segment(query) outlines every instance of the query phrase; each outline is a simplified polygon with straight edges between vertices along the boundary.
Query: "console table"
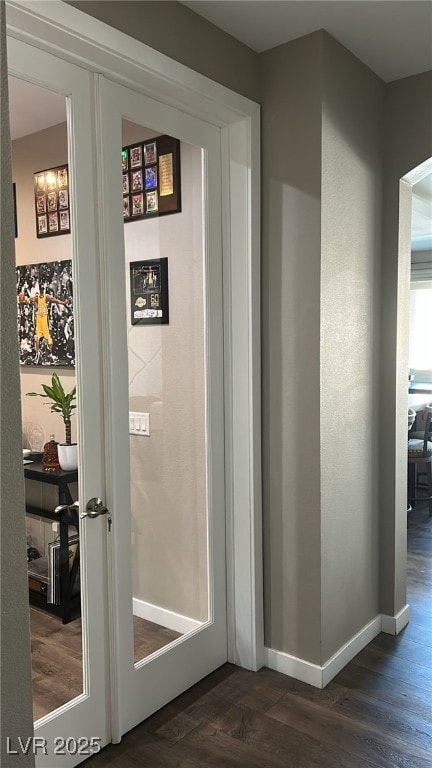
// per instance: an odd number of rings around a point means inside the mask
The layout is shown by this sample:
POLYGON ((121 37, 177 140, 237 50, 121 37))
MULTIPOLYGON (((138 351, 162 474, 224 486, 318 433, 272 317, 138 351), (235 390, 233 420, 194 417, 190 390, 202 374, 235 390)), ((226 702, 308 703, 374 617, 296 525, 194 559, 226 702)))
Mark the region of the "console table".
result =
MULTIPOLYGON (((26 513, 50 520, 60 522, 60 587, 61 601, 60 605, 47 603, 45 595, 29 589, 30 603, 62 617, 63 624, 68 623, 74 618, 80 615, 80 594, 72 595, 73 587, 79 575, 79 543, 71 570, 69 570, 69 542, 68 527, 73 526, 79 534, 79 526, 78 511, 71 509, 57 513, 53 510, 40 508, 26 503, 26 513)), ((58 505, 71 505, 74 501, 71 495, 69 485, 78 481, 78 470, 66 471, 59 468, 51 469, 45 469, 40 459, 24 465, 24 478, 57 486, 58 490, 58 505)))

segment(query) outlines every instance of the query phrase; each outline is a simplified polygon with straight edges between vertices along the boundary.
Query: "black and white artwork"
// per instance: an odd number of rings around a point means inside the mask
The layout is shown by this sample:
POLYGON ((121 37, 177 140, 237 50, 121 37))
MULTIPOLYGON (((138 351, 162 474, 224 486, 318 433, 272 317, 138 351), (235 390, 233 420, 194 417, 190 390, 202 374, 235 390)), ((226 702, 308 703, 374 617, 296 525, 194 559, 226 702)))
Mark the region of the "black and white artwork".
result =
POLYGON ((17 295, 17 316, 20 365, 71 366, 75 365, 74 315, 73 310, 73 277, 71 259, 44 263, 24 265, 16 267, 17 295))

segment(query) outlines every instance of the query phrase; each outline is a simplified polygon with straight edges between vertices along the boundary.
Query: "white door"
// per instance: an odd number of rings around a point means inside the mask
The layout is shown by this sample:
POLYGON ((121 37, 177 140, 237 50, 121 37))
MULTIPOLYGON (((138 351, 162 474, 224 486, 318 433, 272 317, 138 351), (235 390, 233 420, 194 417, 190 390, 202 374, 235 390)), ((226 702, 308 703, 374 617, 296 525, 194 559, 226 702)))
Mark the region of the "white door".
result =
POLYGON ((112 511, 112 613, 114 690, 113 695, 113 735, 115 739, 227 660, 224 446, 221 178, 220 129, 101 77, 99 86, 102 181, 103 243, 105 270, 103 285, 104 329, 108 408, 105 413, 110 438, 107 444, 108 505, 112 511), (166 298, 152 284, 165 276, 166 298), (150 435, 138 434, 144 422, 150 435), (135 413, 144 414, 137 426, 135 413))
MULTIPOLYGON (((83 692, 36 722, 36 734, 46 746, 36 754, 40 768, 74 766, 111 740, 119 740, 121 735, 227 659, 226 609, 222 274, 220 129, 99 77, 95 85, 90 73, 16 40, 8 41, 9 74, 64 95, 67 100, 68 135, 77 363, 76 372, 79 401, 79 496, 81 511, 91 497, 101 497, 113 514, 110 533, 106 517, 81 520, 81 563, 83 692), (144 154, 141 162, 143 200, 154 214, 174 183, 182 193, 182 209, 170 215, 145 217, 123 223, 122 150, 127 145, 140 146, 144 154), (155 282, 164 275, 169 301, 169 324, 131 324, 134 263, 146 269, 149 261, 155 282), (164 134, 178 141, 179 155, 170 159, 171 149, 163 149, 164 161, 151 160, 152 148, 164 134), (145 414, 150 435, 130 435, 130 428, 142 433, 142 421, 131 422, 129 412, 145 414), (182 171, 180 180, 171 169, 178 159, 182 171), (165 176, 162 189, 154 173, 165 176)), ((54 249, 54 238, 46 246, 54 249)))
MULTIPOLYGON (((99 349, 100 342, 98 310, 99 281, 96 254, 96 220, 94 165, 94 133, 92 119, 92 77, 90 73, 14 39, 8 39, 8 66, 10 75, 63 96, 66 101, 67 133, 62 159, 52 165, 69 162, 69 191, 72 235, 43 239, 36 239, 35 210, 31 208, 33 197, 33 174, 41 169, 30 156, 23 174, 23 183, 18 194, 29 199, 30 214, 17 222, 22 242, 28 235, 23 264, 51 262, 67 249, 73 265, 76 354, 76 376, 78 396, 78 433, 80 452, 79 475, 79 499, 82 508, 91 497, 105 497, 105 471, 103 461, 104 420, 101 393, 103 389, 99 349)), ((76 765, 112 739, 108 715, 109 691, 108 660, 109 646, 107 634, 106 559, 107 519, 101 517, 80 525, 81 563, 82 661, 82 685, 80 693, 37 720, 35 725, 37 764, 43 768, 59 768, 76 765)), ((63 674, 50 679, 54 692, 56 684, 67 688, 68 670, 66 665, 63 674)), ((37 98, 35 104, 35 123, 28 126, 28 134, 40 127, 37 98)), ((21 247, 17 240, 17 256, 21 247)), ((49 145, 47 151, 55 151, 49 145)))

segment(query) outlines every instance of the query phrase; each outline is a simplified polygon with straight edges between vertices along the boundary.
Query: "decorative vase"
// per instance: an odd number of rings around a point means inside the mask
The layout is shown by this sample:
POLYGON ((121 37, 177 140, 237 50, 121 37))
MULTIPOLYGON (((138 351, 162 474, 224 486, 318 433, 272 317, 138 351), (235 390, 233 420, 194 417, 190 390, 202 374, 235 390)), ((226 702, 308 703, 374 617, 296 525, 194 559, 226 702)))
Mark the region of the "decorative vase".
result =
POLYGON ((50 439, 44 446, 42 461, 44 468, 49 469, 54 469, 59 466, 58 449, 58 443, 55 441, 54 434, 50 435, 50 439))
POLYGON ((77 443, 69 444, 63 444, 59 443, 57 447, 58 449, 58 455, 60 466, 64 470, 74 470, 78 468, 78 447, 77 443))

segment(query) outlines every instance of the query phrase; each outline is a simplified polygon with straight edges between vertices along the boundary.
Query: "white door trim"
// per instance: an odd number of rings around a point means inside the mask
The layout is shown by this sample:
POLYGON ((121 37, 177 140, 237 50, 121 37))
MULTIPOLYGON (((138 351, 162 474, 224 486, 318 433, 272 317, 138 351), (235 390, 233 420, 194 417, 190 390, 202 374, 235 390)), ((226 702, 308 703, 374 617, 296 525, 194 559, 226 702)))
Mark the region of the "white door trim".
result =
POLYGON ((92 71, 101 72, 111 79, 221 127, 223 135, 224 264, 225 312, 227 531, 228 633, 228 658, 232 662, 253 670, 259 669, 264 661, 263 616, 261 471, 260 342, 260 230, 259 105, 195 72, 147 46, 58 0, 14 0, 7 3, 7 31, 9 35, 27 42, 92 71))

